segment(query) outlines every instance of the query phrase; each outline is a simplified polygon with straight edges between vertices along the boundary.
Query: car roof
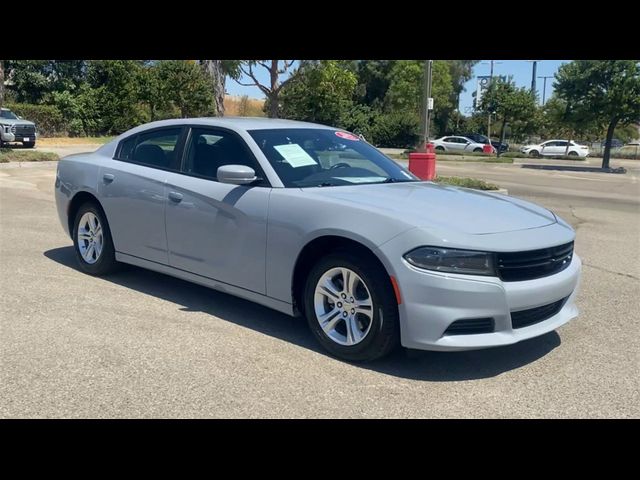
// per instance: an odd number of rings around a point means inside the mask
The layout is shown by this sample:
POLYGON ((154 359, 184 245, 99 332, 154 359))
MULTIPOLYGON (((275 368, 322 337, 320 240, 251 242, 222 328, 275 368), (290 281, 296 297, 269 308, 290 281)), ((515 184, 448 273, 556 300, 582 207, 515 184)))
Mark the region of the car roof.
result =
POLYGON ((132 133, 153 128, 178 125, 202 125, 232 128, 238 130, 286 129, 299 128, 332 129, 337 131, 337 128, 319 124, 285 119, 276 119, 261 117, 228 117, 211 117, 189 118, 172 119, 152 122, 141 125, 126 133, 132 133))

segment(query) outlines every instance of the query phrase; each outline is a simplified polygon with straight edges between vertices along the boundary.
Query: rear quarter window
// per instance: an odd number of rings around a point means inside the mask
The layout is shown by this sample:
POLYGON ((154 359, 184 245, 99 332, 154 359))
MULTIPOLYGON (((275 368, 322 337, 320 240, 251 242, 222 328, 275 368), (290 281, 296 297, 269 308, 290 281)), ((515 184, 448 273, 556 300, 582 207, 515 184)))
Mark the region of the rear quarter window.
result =
POLYGON ((117 159, 126 160, 131 160, 135 145, 136 145, 136 136, 134 136, 129 138, 122 141, 118 149, 116 156, 117 159))

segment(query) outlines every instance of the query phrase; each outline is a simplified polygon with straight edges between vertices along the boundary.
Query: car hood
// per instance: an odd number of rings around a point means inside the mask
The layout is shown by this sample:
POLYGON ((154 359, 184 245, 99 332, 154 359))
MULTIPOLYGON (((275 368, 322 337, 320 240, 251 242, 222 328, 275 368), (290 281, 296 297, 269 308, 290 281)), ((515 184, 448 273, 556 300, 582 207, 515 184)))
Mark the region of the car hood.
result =
POLYGON ((448 229, 469 234, 488 234, 537 228, 556 223, 556 218, 553 213, 537 205, 505 195, 487 193, 475 190, 441 185, 430 182, 407 182, 401 183, 308 188, 302 189, 316 195, 394 217, 415 227, 448 229))
POLYGON ((35 123, 27 120, 15 119, 0 118, 0 124, 9 125, 35 125, 35 123))

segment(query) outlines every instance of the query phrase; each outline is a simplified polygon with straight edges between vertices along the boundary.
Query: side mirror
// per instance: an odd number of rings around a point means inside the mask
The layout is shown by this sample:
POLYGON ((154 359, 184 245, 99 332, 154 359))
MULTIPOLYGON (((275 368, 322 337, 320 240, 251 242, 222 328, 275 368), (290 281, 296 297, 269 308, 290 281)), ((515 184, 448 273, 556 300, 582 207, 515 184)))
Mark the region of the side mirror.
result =
POLYGON ((217 173, 217 179, 220 183, 224 183, 238 185, 246 185, 252 183, 257 180, 254 169, 241 165, 226 165, 218 168, 217 173))

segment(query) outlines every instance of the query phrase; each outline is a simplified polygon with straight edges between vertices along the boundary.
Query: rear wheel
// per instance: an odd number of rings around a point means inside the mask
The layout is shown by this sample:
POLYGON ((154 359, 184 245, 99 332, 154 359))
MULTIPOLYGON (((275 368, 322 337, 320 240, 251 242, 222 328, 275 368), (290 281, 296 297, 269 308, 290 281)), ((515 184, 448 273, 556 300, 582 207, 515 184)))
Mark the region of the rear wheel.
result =
POLYGON ((568 154, 568 156, 578 156, 578 153, 575 151, 570 151, 568 154))
POLYGON ((115 252, 108 224, 103 212, 96 204, 90 202, 84 204, 78 209, 74 222, 73 235, 74 247, 80 268, 86 273, 97 276, 105 275, 116 270, 119 264, 115 259, 115 252))
POLYGON ((382 357, 399 345, 399 327, 397 302, 387 274, 382 267, 355 253, 344 251, 326 256, 313 267, 307 279, 304 300, 307 321, 313 333, 323 347, 335 356, 348 361, 369 361, 382 357))

